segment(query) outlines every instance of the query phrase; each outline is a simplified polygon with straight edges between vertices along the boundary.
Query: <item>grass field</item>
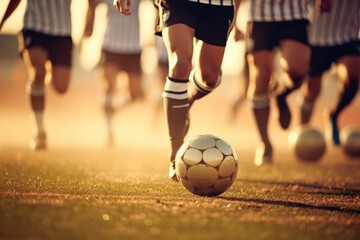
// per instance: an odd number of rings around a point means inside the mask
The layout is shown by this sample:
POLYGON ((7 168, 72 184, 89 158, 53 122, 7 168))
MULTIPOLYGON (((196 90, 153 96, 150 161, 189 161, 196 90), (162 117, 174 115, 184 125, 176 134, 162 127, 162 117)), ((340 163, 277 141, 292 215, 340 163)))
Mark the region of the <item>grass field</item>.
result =
MULTIPOLYGON (((226 93, 231 85, 225 81, 218 91, 194 106, 191 113, 191 126, 189 136, 205 133, 215 134, 227 140, 235 149, 239 158, 239 174, 232 187, 220 196, 211 198, 199 197, 190 193, 179 184, 170 182, 167 178, 168 162, 168 144, 166 130, 161 112, 154 113, 153 102, 137 103, 125 109, 116 116, 115 126, 116 145, 112 148, 105 147, 104 121, 98 101, 98 83, 95 75, 75 72, 73 83, 66 96, 57 96, 49 87, 46 117, 46 125, 49 137, 49 147, 47 151, 33 152, 28 149, 27 142, 33 133, 28 104, 24 90, 26 75, 22 61, 0 63, 2 75, 0 81, 0 130, 3 134, 0 138, 0 239, 337 239, 360 239, 360 158, 347 158, 340 148, 333 148, 330 143, 326 153, 319 163, 307 164, 297 161, 287 146, 288 131, 281 131, 276 120, 276 114, 272 114, 270 132, 275 145, 274 165, 255 168, 253 161, 257 138, 249 107, 242 106, 235 122, 230 124, 227 118, 229 110, 226 93)), ((360 102, 358 97, 354 103, 340 119, 341 126, 352 125, 359 126, 359 116, 360 102)), ((325 130, 320 111, 316 111, 314 124, 325 130)), ((318 106, 321 110, 334 96, 326 93, 318 106)), ((295 127, 297 116, 294 112, 294 121, 291 127, 295 127)), ((290 103, 295 106, 294 97, 290 103)))
POLYGON ((240 168, 237 180, 229 190, 220 196, 211 198, 195 196, 183 189, 181 185, 169 181, 166 177, 167 164, 162 164, 166 156, 160 152, 122 149, 58 149, 45 152, 35 152, 22 148, 2 148, 0 152, 0 239, 360 239, 360 192, 358 162, 343 161, 334 153, 334 157, 316 165, 309 165, 283 159, 272 166, 257 169, 248 161, 240 161, 240 168))

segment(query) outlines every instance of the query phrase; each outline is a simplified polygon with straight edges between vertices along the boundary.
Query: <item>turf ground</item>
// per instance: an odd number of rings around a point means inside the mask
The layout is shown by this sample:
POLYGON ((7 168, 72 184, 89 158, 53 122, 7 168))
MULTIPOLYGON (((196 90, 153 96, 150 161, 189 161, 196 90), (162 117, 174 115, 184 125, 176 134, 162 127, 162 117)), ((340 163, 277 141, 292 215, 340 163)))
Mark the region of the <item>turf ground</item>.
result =
MULTIPOLYGON (((46 125, 49 137, 49 150, 40 152, 33 152, 28 149, 27 142, 33 133, 28 104, 24 91, 26 73, 21 60, 1 62, 0 97, 0 130, 3 134, 0 139, 0 239, 360 239, 360 158, 347 158, 340 148, 335 148, 329 143, 326 155, 316 164, 307 164, 297 161, 286 144, 289 131, 281 131, 276 120, 276 112, 271 115, 271 135, 275 145, 274 165, 257 168, 252 163, 257 137, 249 107, 245 103, 241 108, 234 122, 228 122, 229 105, 227 98, 232 80, 225 81, 220 88, 206 99, 195 104, 191 112, 192 122, 188 137, 204 133, 215 134, 227 140, 236 150, 239 157, 240 166, 237 179, 229 190, 217 197, 207 198, 193 195, 177 184, 167 180, 168 160, 168 145, 165 125, 161 111, 156 112, 154 101, 140 102, 126 108, 116 115, 115 126, 116 145, 111 148, 105 146, 105 134, 104 121, 98 100, 98 82, 95 75, 76 70, 71 87, 65 96, 57 96, 49 87, 46 117, 46 125)), ((358 97, 354 103, 340 119, 341 126, 359 124, 360 101, 358 97)), ((324 93, 314 116, 314 124, 325 131, 321 110, 332 101, 332 91, 324 93)), ((297 114, 294 109, 294 119, 291 128, 296 125, 297 114)), ((296 100, 293 96, 291 104, 295 110, 296 100)))

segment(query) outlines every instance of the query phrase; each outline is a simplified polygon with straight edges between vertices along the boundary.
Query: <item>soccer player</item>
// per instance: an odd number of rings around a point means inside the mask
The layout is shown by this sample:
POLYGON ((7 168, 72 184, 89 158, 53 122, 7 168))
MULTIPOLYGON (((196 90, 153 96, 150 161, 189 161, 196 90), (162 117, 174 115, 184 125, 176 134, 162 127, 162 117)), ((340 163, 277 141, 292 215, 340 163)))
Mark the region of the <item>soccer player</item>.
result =
POLYGON ((94 13, 96 6, 101 3, 105 3, 107 7, 107 20, 105 32, 102 45, 102 58, 101 65, 103 73, 104 84, 102 102, 107 122, 108 136, 108 144, 113 145, 112 119, 115 110, 128 103, 145 98, 142 86, 141 50, 140 41, 140 34, 139 17, 138 13, 140 0, 133 0, 131 8, 133 14, 128 17, 120 15, 112 5, 113 0, 94 0, 94 4, 92 8, 92 13, 89 18, 85 27, 88 37, 91 35, 94 21, 94 13), (123 70, 128 76, 129 95, 124 95, 128 93, 120 93, 124 96, 116 96, 117 90, 117 76, 123 70))
POLYGON ((335 145, 340 145, 338 122, 338 117, 342 112, 352 101, 358 92, 360 71, 360 45, 359 38, 360 34, 359 21, 360 0, 323 0, 323 7, 328 5, 329 11, 325 14, 319 14, 317 10, 312 12, 312 24, 310 30, 309 40, 311 47, 311 56, 309 77, 304 84, 303 99, 301 110, 301 121, 303 125, 309 123, 311 117, 315 102, 320 92, 322 75, 334 63, 336 67, 338 76, 344 88, 340 93, 339 98, 334 110, 330 114, 329 118, 332 128, 332 140, 335 145))
POLYGON ((256 150, 255 157, 255 164, 259 166, 263 164, 272 162, 273 149, 272 144, 268 135, 268 125, 270 109, 269 102, 269 89, 271 77, 274 69, 274 50, 279 49, 286 64, 284 71, 290 81, 283 92, 277 94, 276 99, 277 105, 279 109, 279 119, 281 127, 285 129, 289 126, 290 120, 290 112, 286 102, 286 98, 290 92, 299 87, 307 72, 310 55, 310 49, 308 45, 307 33, 308 19, 307 0, 294 0, 274 1, 252 0, 250 3, 250 20, 252 23, 252 28, 250 34, 252 48, 249 50, 248 59, 250 70, 250 82, 248 95, 252 108, 256 123, 261 139, 261 143, 256 150))
MULTIPOLYGON (((69 85, 71 72, 73 44, 71 34, 71 15, 70 8, 71 0, 60 0, 56 1, 42 0, 28 0, 23 21, 23 28, 19 35, 19 48, 28 72, 28 82, 26 87, 26 91, 30 98, 30 102, 35 121, 36 129, 36 135, 29 143, 31 149, 45 149, 47 145, 47 136, 44 125, 45 93, 45 79, 46 75, 51 74, 51 83, 57 93, 64 94, 67 90, 69 85), (48 67, 47 62, 51 62, 51 68, 48 67)), ((0 23, 0 29, 8 18, 18 6, 20 0, 11 0, 8 6, 4 16, 0 23)))
MULTIPOLYGON (((233 0, 206 0, 202 1, 186 0, 167 1, 160 0, 156 2, 159 7, 159 20, 156 29, 156 34, 161 35, 167 49, 169 64, 169 71, 164 88, 163 95, 165 113, 168 127, 171 146, 169 176, 170 179, 176 180, 174 160, 175 160, 176 153, 183 142, 185 133, 187 128, 186 125, 189 109, 194 100, 200 99, 211 92, 220 84, 221 77, 221 67, 228 35, 232 27, 234 14, 234 4, 233 0), (194 46, 194 41, 197 41, 196 47, 199 47, 199 57, 195 63, 196 67, 193 69, 192 61, 194 46)), ((119 11, 125 15, 131 15, 131 0, 115 0, 114 4, 119 11)))

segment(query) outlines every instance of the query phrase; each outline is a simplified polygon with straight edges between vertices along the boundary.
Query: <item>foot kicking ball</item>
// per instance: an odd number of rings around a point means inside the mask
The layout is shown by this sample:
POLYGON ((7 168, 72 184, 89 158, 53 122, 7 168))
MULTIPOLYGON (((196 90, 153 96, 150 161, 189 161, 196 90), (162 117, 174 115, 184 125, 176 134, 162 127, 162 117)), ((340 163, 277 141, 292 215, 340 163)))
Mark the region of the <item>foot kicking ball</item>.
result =
POLYGON ((342 129, 340 134, 341 144, 342 144, 344 153, 350 156, 355 157, 359 157, 360 155, 360 129, 350 128, 352 127, 348 127, 344 129, 342 129))
POLYGON ((305 125, 298 128, 294 131, 290 133, 289 138, 289 143, 297 158, 302 161, 307 162, 314 162, 319 161, 324 154, 326 150, 326 143, 323 133, 318 130, 309 126, 305 125))
POLYGON ((177 178, 184 188, 194 194, 202 196, 216 196, 222 194, 232 185, 236 178, 238 170, 238 161, 237 156, 232 146, 220 138, 212 135, 199 135, 190 139, 183 144, 177 153, 175 161, 175 166, 177 178))

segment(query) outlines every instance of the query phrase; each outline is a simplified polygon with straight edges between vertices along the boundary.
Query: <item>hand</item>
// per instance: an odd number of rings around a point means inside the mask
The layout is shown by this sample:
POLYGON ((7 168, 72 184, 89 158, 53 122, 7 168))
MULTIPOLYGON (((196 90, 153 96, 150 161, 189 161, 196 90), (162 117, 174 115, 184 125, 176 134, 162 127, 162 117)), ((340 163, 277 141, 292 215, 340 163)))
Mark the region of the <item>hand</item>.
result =
POLYGON ((234 28, 234 40, 236 41, 240 41, 245 39, 245 36, 243 32, 236 26, 234 28))
POLYGON ((131 15, 131 0, 113 0, 113 4, 115 8, 116 8, 118 12, 124 14, 126 16, 131 15))
POLYGON ((317 14, 318 13, 329 12, 331 9, 331 0, 316 0, 316 6, 315 6, 317 14))

